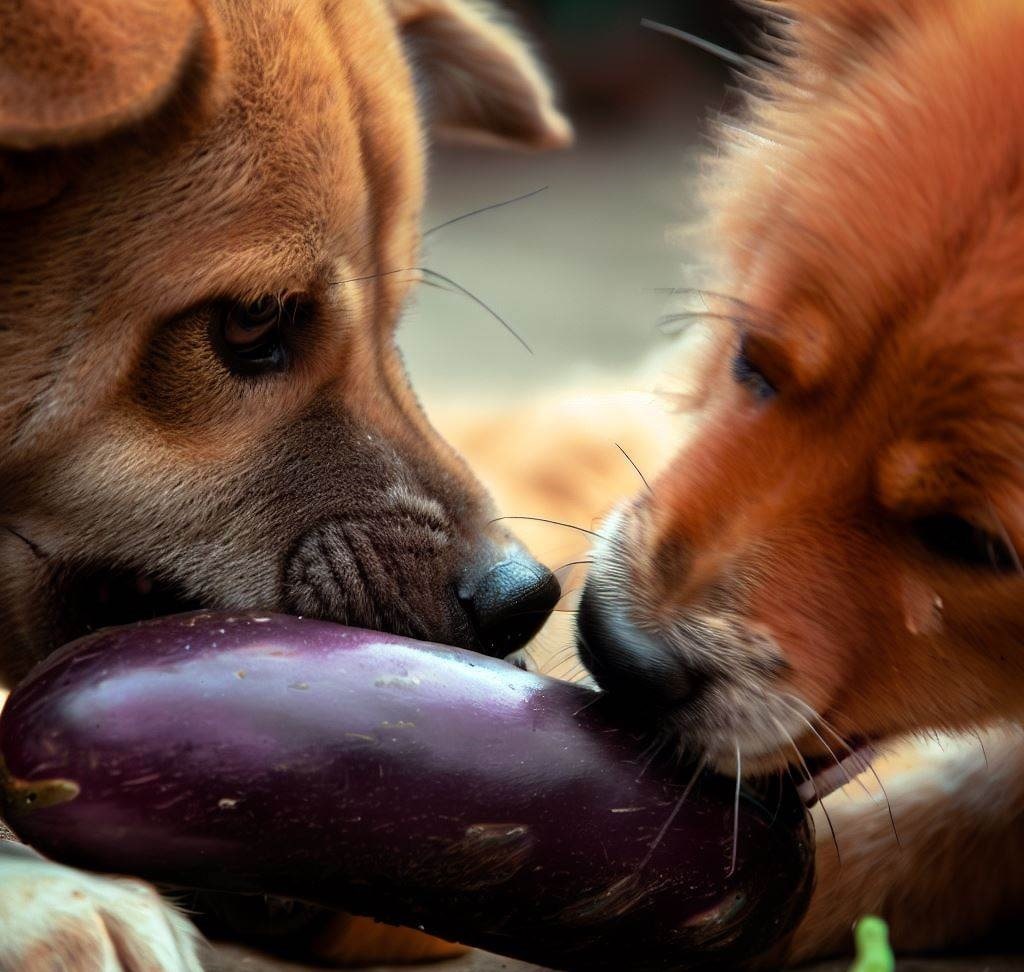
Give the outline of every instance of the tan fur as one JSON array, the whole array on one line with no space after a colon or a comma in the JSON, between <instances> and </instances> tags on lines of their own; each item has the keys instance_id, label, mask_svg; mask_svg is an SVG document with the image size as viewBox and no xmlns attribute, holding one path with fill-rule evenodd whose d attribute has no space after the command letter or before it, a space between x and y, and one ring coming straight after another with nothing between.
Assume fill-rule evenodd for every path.
<instances>
[{"instance_id":1,"label":"tan fur","mask_svg":"<svg viewBox=\"0 0 1024 972\"><path fill-rule=\"evenodd\" d=\"M902 952L971 946L997 930L1008 931L1018 924L1024 892L1024 830L1016 823L1024 800L1024 748L1018 730L986 733L980 747L977 739L949 740L927 752L904 750L905 768L899 773L895 766L879 765L899 837L898 845L885 801L876 787L873 802L853 786L825 802L838 839L839 854L830 838L820 840L816 865L818 888L789 956L792 962L849 950L851 924L864 914L883 914L890 921L892 938ZM815 815L819 834L828 834L828 824L820 810Z\"/></svg>"},{"instance_id":2,"label":"tan fur","mask_svg":"<svg viewBox=\"0 0 1024 972\"><path fill-rule=\"evenodd\" d=\"M172 590L176 603L256 607L320 616L474 647L472 628L456 592L467 571L516 547L510 533L492 521L491 501L456 452L431 428L409 387L393 337L398 317L417 277L425 127L457 131L461 137L528 148L564 145L570 131L527 47L485 5L446 0L0 0L0 625L0 681L12 684L53 647L88 628L74 604L89 612L104 596L82 580L114 570ZM147 891L133 912L124 886L19 856L0 840L0 968L27 968L63 940L65 968L194 969L187 936L146 954L152 921L175 930L181 921ZM277 309L287 355L283 366L252 377L230 367L224 327L238 309L262 300ZM33 881L47 894L22 900Z\"/></svg>"}]
</instances>

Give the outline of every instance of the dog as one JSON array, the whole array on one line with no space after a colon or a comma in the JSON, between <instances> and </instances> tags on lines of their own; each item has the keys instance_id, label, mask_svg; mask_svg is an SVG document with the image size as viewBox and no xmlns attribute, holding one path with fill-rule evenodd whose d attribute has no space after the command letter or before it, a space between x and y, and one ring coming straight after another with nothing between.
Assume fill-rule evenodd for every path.
<instances>
[{"instance_id":1,"label":"dog","mask_svg":"<svg viewBox=\"0 0 1024 972\"><path fill-rule=\"evenodd\" d=\"M0 3L0 490L0 682L11 686L54 647L93 628L196 607L255 608L310 615L505 655L529 640L557 599L557 582L494 520L490 500L463 461L431 428L410 389L395 343L395 325L417 275L426 127L449 138L531 150L564 146L572 136L537 62L524 43L484 5L454 0L5 0ZM0 841L0 969L198 969L193 932L145 885L60 868L11 841Z\"/></svg>"},{"instance_id":2,"label":"dog","mask_svg":"<svg viewBox=\"0 0 1024 972\"><path fill-rule=\"evenodd\" d=\"M914 761L905 773L888 777L885 795L825 801L836 843L822 814L818 819L817 886L809 912L779 961L800 961L849 949L853 921L867 913L883 914L900 951L932 950L977 943L1024 916L1024 746L1019 733L1024 703L1024 404L1024 7L1011 0L792 0L758 5L769 22L760 56L746 60L748 104L739 117L726 119L707 167L705 239L715 247L714 270L695 307L718 350L704 364L701 389L681 405L697 408L697 426L656 477L604 521L577 615L578 650L594 679L607 691L658 715L661 726L723 773L754 777L788 770L822 798L893 740L930 732L982 734Z\"/></svg>"}]
</instances>

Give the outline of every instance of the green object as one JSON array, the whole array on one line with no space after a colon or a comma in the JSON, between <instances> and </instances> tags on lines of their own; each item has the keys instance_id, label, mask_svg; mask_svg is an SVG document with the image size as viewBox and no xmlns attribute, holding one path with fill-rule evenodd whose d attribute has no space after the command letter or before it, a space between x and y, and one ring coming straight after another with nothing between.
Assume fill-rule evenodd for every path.
<instances>
[{"instance_id":1,"label":"green object","mask_svg":"<svg viewBox=\"0 0 1024 972\"><path fill-rule=\"evenodd\" d=\"M888 927L885 921L878 917L868 916L861 919L855 927L854 934L856 949L856 958L849 972L894 972L896 962L888 941Z\"/></svg>"}]
</instances>

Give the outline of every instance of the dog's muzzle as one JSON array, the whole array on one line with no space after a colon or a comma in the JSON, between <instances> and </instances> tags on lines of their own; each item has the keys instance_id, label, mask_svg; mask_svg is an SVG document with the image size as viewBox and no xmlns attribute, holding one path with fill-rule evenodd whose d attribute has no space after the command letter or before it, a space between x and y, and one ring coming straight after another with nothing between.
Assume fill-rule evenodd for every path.
<instances>
[{"instance_id":1,"label":"dog's muzzle","mask_svg":"<svg viewBox=\"0 0 1024 972\"><path fill-rule=\"evenodd\" d=\"M540 629L561 596L555 575L512 542L497 550L488 543L485 555L467 556L469 545L434 522L418 522L405 516L391 520L334 519L320 523L299 537L287 558L283 574L283 601L288 612L469 648L502 658L523 646Z\"/></svg>"}]
</instances>

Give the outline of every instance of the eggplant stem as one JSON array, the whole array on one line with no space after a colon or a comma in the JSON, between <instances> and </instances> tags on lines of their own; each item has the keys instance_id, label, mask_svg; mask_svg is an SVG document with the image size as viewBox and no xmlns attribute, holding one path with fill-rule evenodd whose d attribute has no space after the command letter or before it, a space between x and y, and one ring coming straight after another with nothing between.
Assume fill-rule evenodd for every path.
<instances>
[{"instance_id":1,"label":"eggplant stem","mask_svg":"<svg viewBox=\"0 0 1024 972\"><path fill-rule=\"evenodd\" d=\"M13 775L7 768L4 760L0 756L0 808L8 818L40 808L70 801L79 795L80 786L72 780L57 778L34 780L23 780Z\"/></svg>"}]
</instances>

